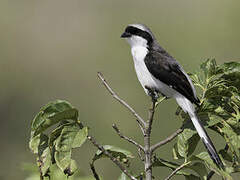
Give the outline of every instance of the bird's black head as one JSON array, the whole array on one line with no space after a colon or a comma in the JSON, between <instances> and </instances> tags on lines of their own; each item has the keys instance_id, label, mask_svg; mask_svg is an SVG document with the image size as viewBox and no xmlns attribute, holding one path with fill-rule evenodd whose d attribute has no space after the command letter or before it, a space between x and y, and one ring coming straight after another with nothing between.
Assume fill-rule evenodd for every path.
<instances>
[{"instance_id":1,"label":"bird's black head","mask_svg":"<svg viewBox=\"0 0 240 180\"><path fill-rule=\"evenodd\" d=\"M121 38L126 38L130 45L132 46L137 45L141 45L150 46L154 40L155 39L152 33L148 27L142 24L131 24L127 26L124 33L121 36Z\"/></svg>"}]
</instances>

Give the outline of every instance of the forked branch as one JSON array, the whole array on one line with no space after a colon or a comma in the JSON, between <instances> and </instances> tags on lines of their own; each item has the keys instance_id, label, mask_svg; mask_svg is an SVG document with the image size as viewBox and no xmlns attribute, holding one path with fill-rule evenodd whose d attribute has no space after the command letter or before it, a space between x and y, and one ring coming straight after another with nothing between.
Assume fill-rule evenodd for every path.
<instances>
[{"instance_id":1,"label":"forked branch","mask_svg":"<svg viewBox=\"0 0 240 180\"><path fill-rule=\"evenodd\" d=\"M138 123L143 133L145 133L144 130L144 129L146 125L146 123L142 117L136 113L136 111L129 105L116 94L108 84L103 75L101 74L103 73L98 72L98 74L97 74L99 78L108 91L113 97L114 98L124 106L135 116Z\"/></svg>"},{"instance_id":2,"label":"forked branch","mask_svg":"<svg viewBox=\"0 0 240 180\"><path fill-rule=\"evenodd\" d=\"M121 170L123 172L132 180L138 180L133 176L129 173L129 171L116 159L118 158L113 157L109 152L105 150L103 146L97 143L95 139L91 136L88 136L88 138L92 143L95 146L104 154L112 160ZM95 174L94 175L95 177Z\"/></svg>"},{"instance_id":3,"label":"forked branch","mask_svg":"<svg viewBox=\"0 0 240 180\"><path fill-rule=\"evenodd\" d=\"M113 124L112 126L113 128L119 136L119 137L124 139L130 143L134 145L139 149L142 151L144 151L144 148L141 146L143 145L141 145L132 139L122 134L116 125L117 124Z\"/></svg>"},{"instance_id":4,"label":"forked branch","mask_svg":"<svg viewBox=\"0 0 240 180\"><path fill-rule=\"evenodd\" d=\"M147 87L145 87L149 90L150 94L149 94L152 98L152 105L150 109L149 108L149 113L148 120L146 121L129 105L116 94L112 89L105 79L103 75L99 72L98 77L102 82L105 87L108 91L113 97L114 98L124 106L133 114L137 121L137 122L141 129L144 137L144 146L141 145L132 139L122 134L118 128L114 123L113 126L114 129L120 137L126 140L137 147L139 155L141 159L144 163L146 180L152 180L152 155L154 151L158 148L174 139L175 137L183 131L183 129L179 129L171 135L164 140L151 146L150 141L152 126L153 123L155 110L157 105L165 99L167 97L163 97L158 103L157 101L157 97L158 97L154 91ZM96 146L118 166L128 177L132 179L136 179L135 177L131 176L127 170L113 157L108 152L103 149L103 147L96 143L96 142L93 138L89 137L93 144ZM178 167L169 177L169 179L180 169L183 167ZM143 154L140 153L143 152Z\"/></svg>"},{"instance_id":5,"label":"forked branch","mask_svg":"<svg viewBox=\"0 0 240 180\"><path fill-rule=\"evenodd\" d=\"M177 168L166 178L164 179L166 180L170 180L171 178L172 177L179 171L190 163L189 161L188 163L184 163Z\"/></svg>"},{"instance_id":6,"label":"forked branch","mask_svg":"<svg viewBox=\"0 0 240 180\"><path fill-rule=\"evenodd\" d=\"M178 130L173 133L173 134L169 136L165 139L151 146L151 151L154 152L155 150L163 145L167 144L168 143L174 139L176 137L182 132L184 131L182 130L184 129L180 128Z\"/></svg>"}]
</instances>

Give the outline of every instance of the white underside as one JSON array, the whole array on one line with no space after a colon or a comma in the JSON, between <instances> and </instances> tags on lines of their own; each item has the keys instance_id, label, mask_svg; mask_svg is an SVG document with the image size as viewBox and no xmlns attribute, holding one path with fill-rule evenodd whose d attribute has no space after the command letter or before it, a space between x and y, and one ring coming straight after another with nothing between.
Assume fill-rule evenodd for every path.
<instances>
[{"instance_id":1,"label":"white underside","mask_svg":"<svg viewBox=\"0 0 240 180\"><path fill-rule=\"evenodd\" d=\"M148 90L144 87L146 86L159 90L160 92L168 97L175 97L179 95L181 95L180 94L169 86L155 78L148 70L145 64L144 59L146 55L148 52L147 48L140 46L133 46L131 50L134 62L134 65L135 69L138 79L140 82L146 93L147 94L148 94Z\"/></svg>"}]
</instances>

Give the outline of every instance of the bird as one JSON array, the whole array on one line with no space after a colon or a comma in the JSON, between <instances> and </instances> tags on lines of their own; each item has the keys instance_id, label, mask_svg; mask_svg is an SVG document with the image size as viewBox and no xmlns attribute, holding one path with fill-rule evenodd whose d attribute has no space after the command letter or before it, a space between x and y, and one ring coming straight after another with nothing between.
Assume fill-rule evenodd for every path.
<instances>
[{"instance_id":1,"label":"bird","mask_svg":"<svg viewBox=\"0 0 240 180\"><path fill-rule=\"evenodd\" d=\"M220 158L211 140L198 117L197 116L195 108L195 105L199 106L200 102L197 96L195 88L190 78L175 58L168 53L165 49L161 47L151 30L147 26L143 24L128 24L121 36L123 38L127 40L130 45L135 69L138 79L146 94L150 96L154 99L158 98L158 94L161 94L168 98L174 98L183 111L188 114L196 130L207 150L211 158L218 168L223 169L224 167L223 163Z\"/></svg>"}]
</instances>

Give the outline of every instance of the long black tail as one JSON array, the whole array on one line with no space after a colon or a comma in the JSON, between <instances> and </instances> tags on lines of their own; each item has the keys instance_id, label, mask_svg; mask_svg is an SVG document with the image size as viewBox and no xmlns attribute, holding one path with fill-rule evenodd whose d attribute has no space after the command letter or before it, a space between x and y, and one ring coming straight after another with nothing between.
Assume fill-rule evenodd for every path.
<instances>
[{"instance_id":1,"label":"long black tail","mask_svg":"<svg viewBox=\"0 0 240 180\"><path fill-rule=\"evenodd\" d=\"M188 99L181 95L177 94L175 97L175 98L177 102L181 107L184 111L188 113L190 117L195 128L203 142L211 158L214 162L220 169L224 169L224 166L213 144L211 140L207 134L204 128L196 115L194 106Z\"/></svg>"},{"instance_id":2,"label":"long black tail","mask_svg":"<svg viewBox=\"0 0 240 180\"><path fill-rule=\"evenodd\" d=\"M224 169L224 166L214 146L211 140L205 130L201 123L197 117L195 113L190 113L192 114L191 116L189 112L189 114L194 125L196 129L206 148L211 158L214 162L220 169Z\"/></svg>"}]
</instances>

